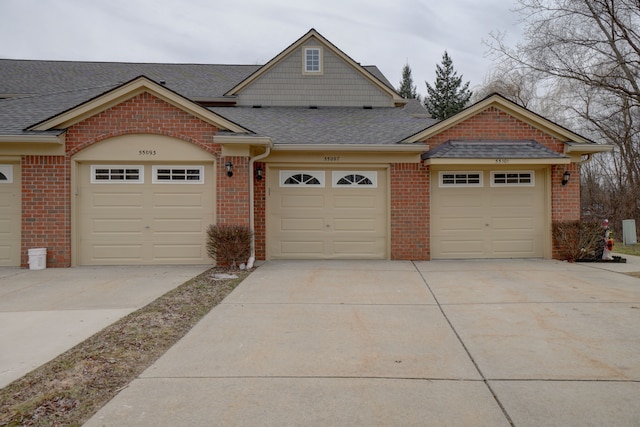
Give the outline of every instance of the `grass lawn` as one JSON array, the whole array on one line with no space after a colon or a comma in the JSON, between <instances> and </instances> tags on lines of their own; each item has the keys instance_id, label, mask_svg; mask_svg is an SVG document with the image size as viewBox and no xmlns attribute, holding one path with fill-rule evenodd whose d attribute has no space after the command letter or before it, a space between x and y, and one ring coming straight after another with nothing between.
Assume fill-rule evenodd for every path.
<instances>
[{"instance_id":1,"label":"grass lawn","mask_svg":"<svg viewBox=\"0 0 640 427\"><path fill-rule=\"evenodd\" d=\"M629 255L640 256L640 244L630 245L625 245L624 246L622 242L615 242L614 248L614 252L616 253Z\"/></svg>"},{"instance_id":2,"label":"grass lawn","mask_svg":"<svg viewBox=\"0 0 640 427\"><path fill-rule=\"evenodd\" d=\"M229 272L211 269L162 296L148 305L116 322L44 365L38 368L0 390L0 426L80 426L163 354L192 328L198 321L229 294L249 273L245 272L234 272L238 279L214 280L213 275L217 272Z\"/></svg>"}]
</instances>

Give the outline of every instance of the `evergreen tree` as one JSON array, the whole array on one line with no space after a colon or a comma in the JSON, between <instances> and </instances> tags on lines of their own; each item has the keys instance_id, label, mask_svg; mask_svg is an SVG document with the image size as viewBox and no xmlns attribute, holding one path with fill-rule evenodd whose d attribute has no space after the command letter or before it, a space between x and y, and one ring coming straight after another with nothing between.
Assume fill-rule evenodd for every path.
<instances>
[{"instance_id":1,"label":"evergreen tree","mask_svg":"<svg viewBox=\"0 0 640 427\"><path fill-rule=\"evenodd\" d=\"M398 88L398 92L403 98L408 99L420 99L417 89L413 82L412 73L410 67L407 62L404 66L402 70L402 79Z\"/></svg>"},{"instance_id":2,"label":"evergreen tree","mask_svg":"<svg viewBox=\"0 0 640 427\"><path fill-rule=\"evenodd\" d=\"M436 79L434 88L426 81L427 90L427 94L424 101L424 105L433 118L443 120L456 114L465 108L473 93L468 89L469 81L462 85L462 76L457 77L457 73L454 69L451 58L445 50L442 59L442 65L436 65Z\"/></svg>"}]
</instances>

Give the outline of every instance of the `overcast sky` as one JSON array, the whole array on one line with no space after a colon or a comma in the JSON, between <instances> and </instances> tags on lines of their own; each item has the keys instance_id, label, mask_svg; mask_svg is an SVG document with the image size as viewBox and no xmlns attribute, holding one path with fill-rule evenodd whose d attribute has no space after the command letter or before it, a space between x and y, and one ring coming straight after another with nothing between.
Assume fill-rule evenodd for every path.
<instances>
[{"instance_id":1,"label":"overcast sky","mask_svg":"<svg viewBox=\"0 0 640 427\"><path fill-rule=\"evenodd\" d=\"M440 62L443 52L447 50L459 75L473 86L481 84L491 64L481 39L488 39L490 31L506 31L510 41L520 36L516 13L509 10L515 8L516 0L204 0L0 0L0 57L14 59L82 60L99 61L242 64L264 64L312 28L316 30L361 65L377 65L395 87L399 85L403 65L408 62L419 93L425 94L425 80L431 83L435 80L435 65Z\"/></svg>"}]
</instances>

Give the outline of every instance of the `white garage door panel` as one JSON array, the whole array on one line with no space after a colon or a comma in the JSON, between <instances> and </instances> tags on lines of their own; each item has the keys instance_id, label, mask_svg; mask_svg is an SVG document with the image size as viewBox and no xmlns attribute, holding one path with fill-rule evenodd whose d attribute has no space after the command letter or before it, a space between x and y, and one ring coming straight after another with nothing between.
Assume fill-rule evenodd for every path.
<instances>
[{"instance_id":1,"label":"white garage door panel","mask_svg":"<svg viewBox=\"0 0 640 427\"><path fill-rule=\"evenodd\" d=\"M440 244L440 249L441 257L446 258L456 257L481 258L484 253L484 240L473 240L468 238L460 237L459 240L442 240Z\"/></svg>"},{"instance_id":2,"label":"white garage door panel","mask_svg":"<svg viewBox=\"0 0 640 427\"><path fill-rule=\"evenodd\" d=\"M136 207L142 209L143 205L144 194L139 191L135 191L123 192L116 189L109 192L103 192L99 190L95 190L91 197L93 198L93 206L112 210L116 210L120 208L127 208Z\"/></svg>"},{"instance_id":3,"label":"white garage door panel","mask_svg":"<svg viewBox=\"0 0 640 427\"><path fill-rule=\"evenodd\" d=\"M143 227L142 220L138 218L122 218L118 219L114 218L93 218L91 221L91 226L89 230L94 234L107 234L111 235L116 234L130 234L141 235Z\"/></svg>"},{"instance_id":4,"label":"white garage door panel","mask_svg":"<svg viewBox=\"0 0 640 427\"><path fill-rule=\"evenodd\" d=\"M350 240L345 241L335 241L333 249L334 253L348 257L361 258L367 257L374 253L379 253L384 250L383 246L384 242L379 240L368 240L364 241Z\"/></svg>"},{"instance_id":5,"label":"white garage door panel","mask_svg":"<svg viewBox=\"0 0 640 427\"><path fill-rule=\"evenodd\" d=\"M301 232L308 231L323 231L324 229L325 220L322 218L282 218L280 222L280 229L283 231Z\"/></svg>"},{"instance_id":6,"label":"white garage door panel","mask_svg":"<svg viewBox=\"0 0 640 427\"><path fill-rule=\"evenodd\" d=\"M0 266L20 266L21 236L21 181L20 164L15 164L2 164L1 170L5 178L0 183Z\"/></svg>"},{"instance_id":7,"label":"white garage door panel","mask_svg":"<svg viewBox=\"0 0 640 427\"><path fill-rule=\"evenodd\" d=\"M362 186L336 187L332 185L332 170L318 172L326 175L325 185L280 185L280 169L271 170L268 184L270 189L267 201L267 249L269 258L292 259L384 259L386 255L387 241L386 233L387 215L385 170L376 170L377 179L376 185Z\"/></svg>"},{"instance_id":8,"label":"white garage door panel","mask_svg":"<svg viewBox=\"0 0 640 427\"><path fill-rule=\"evenodd\" d=\"M536 241L531 239L523 240L510 239L506 240L492 240L492 251L497 254L500 254L506 257L516 257L523 256L526 254L530 254L535 251Z\"/></svg>"},{"instance_id":9,"label":"white garage door panel","mask_svg":"<svg viewBox=\"0 0 640 427\"><path fill-rule=\"evenodd\" d=\"M202 219L194 218L195 219L179 218L156 218L153 222L153 229L157 235L168 234L178 234L183 236L187 234L200 233L204 228Z\"/></svg>"},{"instance_id":10,"label":"white garage door panel","mask_svg":"<svg viewBox=\"0 0 640 427\"><path fill-rule=\"evenodd\" d=\"M144 165L144 183L90 183L91 170L90 164L80 164L79 214L78 253L78 263L82 265L171 264L198 264L211 262L206 252L206 229L213 221L213 179L212 166L204 167L204 184L191 184L153 183L152 177L153 169L151 164Z\"/></svg>"},{"instance_id":11,"label":"white garage door panel","mask_svg":"<svg viewBox=\"0 0 640 427\"><path fill-rule=\"evenodd\" d=\"M441 225L440 229L443 231L447 231L453 233L465 233L471 231L482 231L484 226L484 222L482 217L457 217L452 214L441 219Z\"/></svg>"},{"instance_id":12,"label":"white garage door panel","mask_svg":"<svg viewBox=\"0 0 640 427\"><path fill-rule=\"evenodd\" d=\"M322 253L324 253L324 241L281 241L278 245L280 249L280 253L285 254L290 254L290 256L294 256L296 253L300 256L311 255Z\"/></svg>"},{"instance_id":13,"label":"white garage door panel","mask_svg":"<svg viewBox=\"0 0 640 427\"><path fill-rule=\"evenodd\" d=\"M360 231L365 232L375 232L377 225L377 221L372 219L346 218L335 218L334 221L334 230L337 232L356 232Z\"/></svg>"},{"instance_id":14,"label":"white garage door panel","mask_svg":"<svg viewBox=\"0 0 640 427\"><path fill-rule=\"evenodd\" d=\"M433 172L431 241L432 259L453 258L488 258L543 257L543 234L546 211L544 196L544 173L541 169L535 172L536 186L490 186L491 175L489 170L484 170L484 185L480 187L440 187L438 172Z\"/></svg>"},{"instance_id":15,"label":"white garage door panel","mask_svg":"<svg viewBox=\"0 0 640 427\"><path fill-rule=\"evenodd\" d=\"M304 210L309 210L313 208L324 207L324 198L322 194L312 195L301 194L297 193L298 194L283 194L281 197L280 207L285 208L301 208ZM316 191L315 189L310 191Z\"/></svg>"},{"instance_id":16,"label":"white garage door panel","mask_svg":"<svg viewBox=\"0 0 640 427\"><path fill-rule=\"evenodd\" d=\"M514 232L525 230L534 230L535 226L535 219L531 217L504 217L500 218L495 216L492 221L494 230L501 230L505 231Z\"/></svg>"},{"instance_id":17,"label":"white garage door panel","mask_svg":"<svg viewBox=\"0 0 640 427\"><path fill-rule=\"evenodd\" d=\"M481 195L476 192L470 192L469 189L455 189L459 191L455 193L440 192L439 199L440 207L445 208L452 208L450 212L458 212L458 208L466 208L481 207L483 204L483 199Z\"/></svg>"},{"instance_id":18,"label":"white garage door panel","mask_svg":"<svg viewBox=\"0 0 640 427\"><path fill-rule=\"evenodd\" d=\"M193 207L202 208L203 206L202 193L189 193L163 192L160 193L156 192L153 195L153 205L158 208L163 207L175 207L179 208L186 207Z\"/></svg>"},{"instance_id":19,"label":"white garage door panel","mask_svg":"<svg viewBox=\"0 0 640 427\"><path fill-rule=\"evenodd\" d=\"M194 259L201 259L203 255L203 249L202 245L190 245L186 244L182 245L174 244L168 244L164 245L160 244L155 244L153 247L153 258L159 260L164 260L165 262L174 261L180 261Z\"/></svg>"},{"instance_id":20,"label":"white garage door panel","mask_svg":"<svg viewBox=\"0 0 640 427\"><path fill-rule=\"evenodd\" d=\"M342 208L353 209L367 209L376 208L377 204L377 200L375 195L364 195L344 194L342 195L335 195L334 200L334 207L338 209ZM349 190L343 190L353 192L353 188Z\"/></svg>"},{"instance_id":21,"label":"white garage door panel","mask_svg":"<svg viewBox=\"0 0 640 427\"><path fill-rule=\"evenodd\" d=\"M132 260L137 260L142 262L143 256L143 249L142 245L119 245L115 244L111 245L105 244L94 244L89 247L91 252L89 259L92 259L96 261L109 262L128 262Z\"/></svg>"}]
</instances>

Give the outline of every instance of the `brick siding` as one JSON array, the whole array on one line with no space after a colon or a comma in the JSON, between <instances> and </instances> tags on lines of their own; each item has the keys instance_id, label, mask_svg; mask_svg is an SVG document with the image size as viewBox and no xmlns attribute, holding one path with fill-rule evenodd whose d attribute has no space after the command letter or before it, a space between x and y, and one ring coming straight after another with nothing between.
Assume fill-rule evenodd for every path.
<instances>
[{"instance_id":1,"label":"brick siding","mask_svg":"<svg viewBox=\"0 0 640 427\"><path fill-rule=\"evenodd\" d=\"M429 183L430 179L428 168L424 164L408 163L410 164L401 163L392 165L390 173L391 177L391 205L390 209L391 219L391 259L404 260L428 260L430 255L430 239L429 234L430 224Z\"/></svg>"},{"instance_id":2,"label":"brick siding","mask_svg":"<svg viewBox=\"0 0 640 427\"><path fill-rule=\"evenodd\" d=\"M131 134L151 134L169 136L195 144L220 159L220 146L213 143L217 128L148 93L144 92L72 126L66 132L66 156L22 156L22 239L21 266L28 267L28 248L47 247L47 265L51 267L69 267L71 263L71 212L70 171L71 157L83 149L103 140L117 136ZM248 198L248 187L246 173L247 160L233 158L234 167L234 177L227 180L226 173L218 160L217 196L219 221L229 223L236 220L248 225L248 203L234 207L219 201L231 196Z\"/></svg>"}]
</instances>

